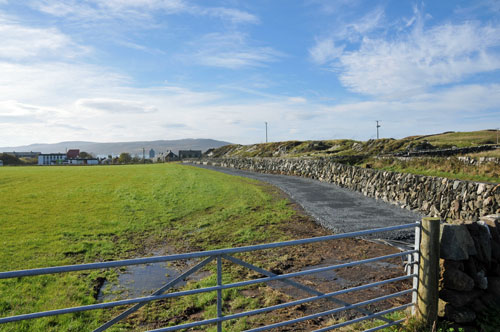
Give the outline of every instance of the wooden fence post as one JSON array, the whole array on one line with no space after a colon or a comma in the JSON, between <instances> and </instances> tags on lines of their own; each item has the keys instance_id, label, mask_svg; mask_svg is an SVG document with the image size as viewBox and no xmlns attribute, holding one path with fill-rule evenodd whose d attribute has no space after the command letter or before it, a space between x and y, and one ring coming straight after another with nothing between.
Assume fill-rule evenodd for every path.
<instances>
[{"instance_id":1,"label":"wooden fence post","mask_svg":"<svg viewBox=\"0 0 500 332\"><path fill-rule=\"evenodd\" d=\"M421 226L420 256L419 263L419 268L417 306L416 311L417 319L422 320L426 325L430 326L437 320L438 304L439 259L440 253L440 245L439 241L440 235L440 218L423 218Z\"/></svg>"}]
</instances>

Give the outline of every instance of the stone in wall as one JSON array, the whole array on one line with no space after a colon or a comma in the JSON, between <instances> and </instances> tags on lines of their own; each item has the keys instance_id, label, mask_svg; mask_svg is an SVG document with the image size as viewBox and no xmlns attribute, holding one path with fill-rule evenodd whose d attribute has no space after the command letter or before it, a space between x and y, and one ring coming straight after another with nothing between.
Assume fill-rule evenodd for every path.
<instances>
[{"instance_id":1,"label":"stone in wall","mask_svg":"<svg viewBox=\"0 0 500 332\"><path fill-rule=\"evenodd\" d=\"M500 235L496 228L500 220L500 215L490 215L477 222L469 222L465 224L449 223L442 224L441 246L440 277L439 283L440 291L439 315L457 323L469 323L474 321L477 315L500 302L500 264L496 257L495 248L500 248Z\"/></svg>"},{"instance_id":2,"label":"stone in wall","mask_svg":"<svg viewBox=\"0 0 500 332\"><path fill-rule=\"evenodd\" d=\"M466 225L460 224L441 224L440 242L441 244L440 254L441 258L449 260L454 260L456 261L469 259L469 255L476 255L477 251L472 237L467 229Z\"/></svg>"}]
</instances>

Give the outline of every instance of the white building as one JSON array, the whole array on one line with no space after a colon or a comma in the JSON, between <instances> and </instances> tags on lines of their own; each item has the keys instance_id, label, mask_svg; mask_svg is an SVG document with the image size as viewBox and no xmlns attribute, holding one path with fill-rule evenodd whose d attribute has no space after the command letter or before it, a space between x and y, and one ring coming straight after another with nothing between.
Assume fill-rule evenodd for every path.
<instances>
[{"instance_id":1,"label":"white building","mask_svg":"<svg viewBox=\"0 0 500 332\"><path fill-rule=\"evenodd\" d=\"M63 164L67 159L67 155L64 153L52 153L50 154L42 154L38 155L38 165L54 165Z\"/></svg>"},{"instance_id":2,"label":"white building","mask_svg":"<svg viewBox=\"0 0 500 332\"><path fill-rule=\"evenodd\" d=\"M99 163L98 159L87 159L77 158L73 158L71 159L67 159L67 161L66 163L70 165L98 165Z\"/></svg>"}]
</instances>

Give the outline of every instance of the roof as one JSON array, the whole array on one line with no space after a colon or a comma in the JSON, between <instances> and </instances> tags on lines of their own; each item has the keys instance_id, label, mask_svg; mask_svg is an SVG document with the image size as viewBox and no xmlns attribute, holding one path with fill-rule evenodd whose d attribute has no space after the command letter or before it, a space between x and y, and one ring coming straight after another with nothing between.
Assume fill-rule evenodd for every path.
<instances>
[{"instance_id":1,"label":"roof","mask_svg":"<svg viewBox=\"0 0 500 332\"><path fill-rule=\"evenodd\" d=\"M78 157L80 150L78 149L69 149L66 154L68 158L74 158Z\"/></svg>"}]
</instances>

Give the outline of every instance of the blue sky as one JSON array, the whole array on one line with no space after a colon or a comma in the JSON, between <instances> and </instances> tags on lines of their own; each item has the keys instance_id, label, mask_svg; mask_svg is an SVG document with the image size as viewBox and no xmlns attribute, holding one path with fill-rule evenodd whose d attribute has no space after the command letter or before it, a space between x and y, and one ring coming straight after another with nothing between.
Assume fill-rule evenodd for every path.
<instances>
[{"instance_id":1,"label":"blue sky","mask_svg":"<svg viewBox=\"0 0 500 332\"><path fill-rule=\"evenodd\" d=\"M381 120L381 136L394 138L447 131L465 131L500 127L500 1L428 1L288 0L216 1L170 0L0 0L0 146L69 140L118 141L194 138L211 138L246 144L264 142L264 122L268 122L270 141L348 138L365 140L376 137L375 120Z\"/></svg>"}]
</instances>

